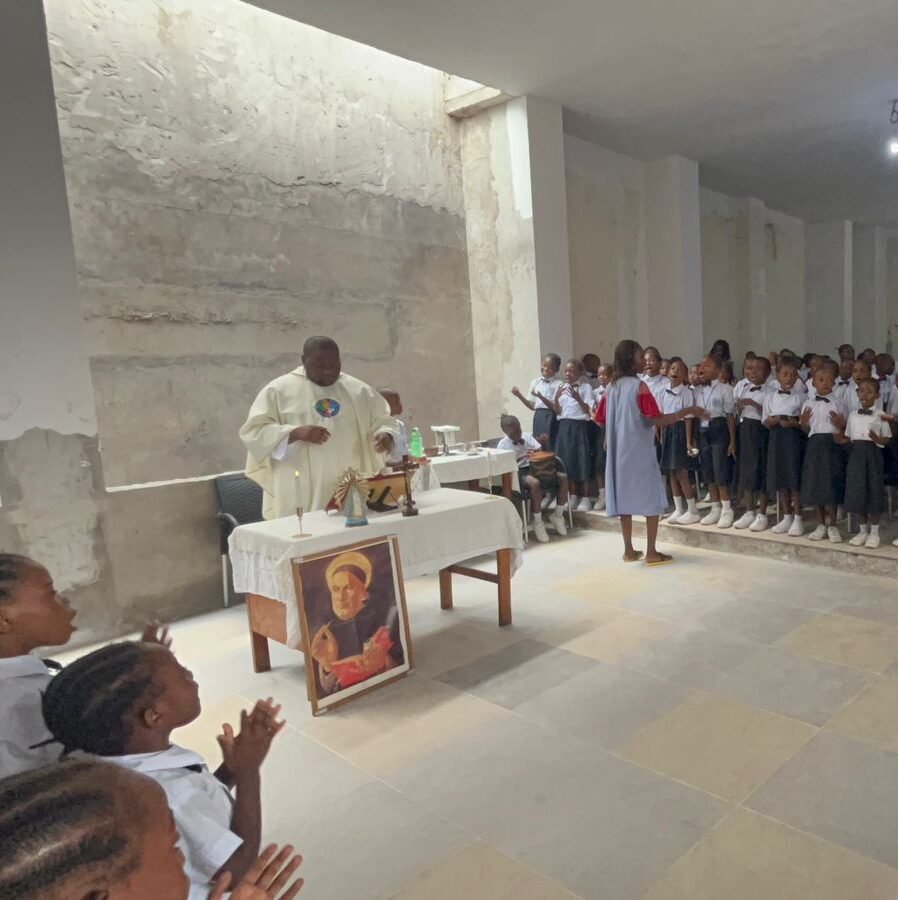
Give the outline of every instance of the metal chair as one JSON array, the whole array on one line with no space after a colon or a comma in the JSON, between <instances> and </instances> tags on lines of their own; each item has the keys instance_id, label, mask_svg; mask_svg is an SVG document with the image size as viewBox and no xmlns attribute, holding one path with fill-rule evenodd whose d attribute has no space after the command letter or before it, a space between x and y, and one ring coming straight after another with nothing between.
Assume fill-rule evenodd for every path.
<instances>
[{"instance_id":1,"label":"metal chair","mask_svg":"<svg viewBox=\"0 0 898 900\"><path fill-rule=\"evenodd\" d=\"M262 488L242 474L231 474L217 477L214 482L218 505L217 517L219 524L222 579L223 585L223 605L227 608L230 604L230 576L228 550L228 541L231 533L237 526L262 521Z\"/></svg>"},{"instance_id":2,"label":"metal chair","mask_svg":"<svg viewBox=\"0 0 898 900\"><path fill-rule=\"evenodd\" d=\"M529 491L523 483L520 484L521 511L524 527L525 542L529 544L531 506L531 499ZM559 474L568 475L562 458L555 456L557 470ZM574 526L573 517L573 513L568 502L566 508L568 521L570 530L573 531ZM549 489L544 492L546 497L550 497L555 494L557 503L557 489Z\"/></svg>"}]
</instances>

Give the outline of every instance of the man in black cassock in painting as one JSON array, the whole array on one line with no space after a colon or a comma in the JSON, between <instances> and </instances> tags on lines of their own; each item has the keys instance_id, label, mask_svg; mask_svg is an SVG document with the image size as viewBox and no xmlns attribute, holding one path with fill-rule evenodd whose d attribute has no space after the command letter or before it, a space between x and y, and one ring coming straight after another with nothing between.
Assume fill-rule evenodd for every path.
<instances>
[{"instance_id":1,"label":"man in black cassock in painting","mask_svg":"<svg viewBox=\"0 0 898 900\"><path fill-rule=\"evenodd\" d=\"M399 640L399 624L395 598L371 598L368 592L373 576L372 563L368 557L355 550L338 555L328 566L325 575L330 593L334 617L319 628L311 641L311 655L318 665L318 679L322 695L329 695L375 676L404 662L403 650Z\"/></svg>"}]
</instances>

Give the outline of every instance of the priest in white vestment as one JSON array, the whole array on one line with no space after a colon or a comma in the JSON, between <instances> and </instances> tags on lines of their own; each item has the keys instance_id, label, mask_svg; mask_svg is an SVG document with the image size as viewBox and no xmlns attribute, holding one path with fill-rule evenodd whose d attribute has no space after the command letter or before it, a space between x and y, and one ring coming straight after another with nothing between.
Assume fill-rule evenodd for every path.
<instances>
[{"instance_id":1,"label":"priest in white vestment","mask_svg":"<svg viewBox=\"0 0 898 900\"><path fill-rule=\"evenodd\" d=\"M239 434L248 452L246 475L260 485L264 490L263 515L266 520L295 514L298 505L306 511L323 509L331 498L339 479L349 467L368 474L380 471L396 439L395 421L390 415L386 400L372 387L342 372L339 348L331 338L313 336L304 343L301 367L268 383L258 394Z\"/></svg>"}]
</instances>

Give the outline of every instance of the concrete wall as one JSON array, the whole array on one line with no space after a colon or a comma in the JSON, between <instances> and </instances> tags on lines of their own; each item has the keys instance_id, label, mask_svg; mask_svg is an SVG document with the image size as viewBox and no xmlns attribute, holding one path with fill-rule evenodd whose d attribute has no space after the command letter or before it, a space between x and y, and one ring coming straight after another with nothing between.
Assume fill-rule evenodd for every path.
<instances>
[{"instance_id":1,"label":"concrete wall","mask_svg":"<svg viewBox=\"0 0 898 900\"><path fill-rule=\"evenodd\" d=\"M843 342L853 342L852 294L853 290L852 264L853 260L852 225L849 221L839 220L830 222L808 223L806 230L806 288L807 344L821 352L829 352Z\"/></svg>"},{"instance_id":2,"label":"concrete wall","mask_svg":"<svg viewBox=\"0 0 898 900\"><path fill-rule=\"evenodd\" d=\"M443 114L443 74L251 7L237 0L83 0L47 0L61 132L107 482L116 486L239 469L244 455L235 435L254 394L267 380L297 364L302 338L313 332L331 333L343 346L347 371L374 383L389 382L401 387L409 421L426 426L438 419L473 429L475 413L458 125Z\"/></svg>"},{"instance_id":3,"label":"concrete wall","mask_svg":"<svg viewBox=\"0 0 898 900\"><path fill-rule=\"evenodd\" d=\"M571 291L575 353L595 352L604 360L611 361L615 345L624 335L645 335L648 331L647 308L647 278L644 200L645 196L644 163L573 137L565 135L565 151Z\"/></svg>"},{"instance_id":4,"label":"concrete wall","mask_svg":"<svg viewBox=\"0 0 898 900\"><path fill-rule=\"evenodd\" d=\"M700 192L702 243L703 315L707 344L719 337L729 340L734 358L739 358L749 349L764 353L787 346L801 353L806 345L805 274L805 222L768 208L755 198L735 198L702 188Z\"/></svg>"},{"instance_id":5,"label":"concrete wall","mask_svg":"<svg viewBox=\"0 0 898 900\"><path fill-rule=\"evenodd\" d=\"M541 355L551 351L569 357L573 348L570 280L568 268L562 119L560 107L538 99L523 97L487 109L463 122L462 152L474 354L479 434L498 435L498 418L504 410L515 411L528 422L530 414L509 394L515 385L523 391L538 372Z\"/></svg>"}]
</instances>

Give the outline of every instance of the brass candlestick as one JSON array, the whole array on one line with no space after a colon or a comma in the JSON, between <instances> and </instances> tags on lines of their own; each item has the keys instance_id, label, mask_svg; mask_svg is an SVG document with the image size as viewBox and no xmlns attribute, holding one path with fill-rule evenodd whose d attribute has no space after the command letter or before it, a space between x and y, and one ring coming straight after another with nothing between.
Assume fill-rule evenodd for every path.
<instances>
[{"instance_id":1,"label":"brass candlestick","mask_svg":"<svg viewBox=\"0 0 898 900\"><path fill-rule=\"evenodd\" d=\"M416 464L412 463L408 455L402 456L402 469L404 478L405 496L401 511L402 517L408 517L417 516L419 512L412 498L410 472L415 468L417 468Z\"/></svg>"}]
</instances>

